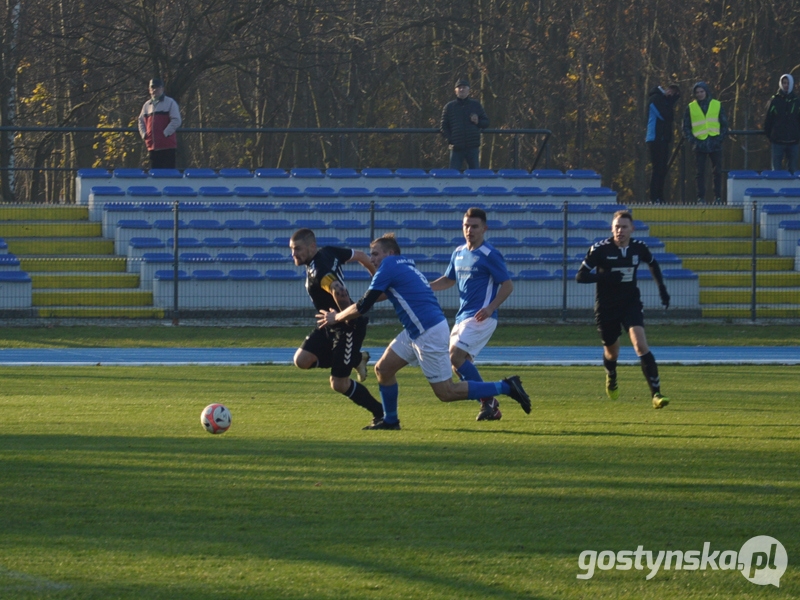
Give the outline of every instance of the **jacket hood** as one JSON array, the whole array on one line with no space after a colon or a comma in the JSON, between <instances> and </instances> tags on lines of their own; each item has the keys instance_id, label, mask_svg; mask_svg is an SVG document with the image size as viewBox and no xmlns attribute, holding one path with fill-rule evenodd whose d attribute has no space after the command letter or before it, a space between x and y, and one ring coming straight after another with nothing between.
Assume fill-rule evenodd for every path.
<instances>
[{"instance_id":1,"label":"jacket hood","mask_svg":"<svg viewBox=\"0 0 800 600\"><path fill-rule=\"evenodd\" d=\"M779 79L779 84L778 93L783 93L780 84L781 80L785 77L787 78L789 83L787 92L786 93L787 95L792 93L794 85L794 79L792 75L787 73L782 75Z\"/></svg>"},{"instance_id":2,"label":"jacket hood","mask_svg":"<svg viewBox=\"0 0 800 600\"><path fill-rule=\"evenodd\" d=\"M706 92L706 101L710 101L713 97L711 91L708 85L704 82L701 81L694 84L692 88L692 94L694 97L695 90L699 87L703 88Z\"/></svg>"}]
</instances>

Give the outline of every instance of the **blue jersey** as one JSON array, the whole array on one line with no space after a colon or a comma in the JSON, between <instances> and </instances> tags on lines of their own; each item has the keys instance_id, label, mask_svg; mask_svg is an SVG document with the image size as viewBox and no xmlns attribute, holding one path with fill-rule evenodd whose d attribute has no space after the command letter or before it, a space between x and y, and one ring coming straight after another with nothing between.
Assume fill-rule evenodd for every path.
<instances>
[{"instance_id":1,"label":"blue jersey","mask_svg":"<svg viewBox=\"0 0 800 600\"><path fill-rule=\"evenodd\" d=\"M424 275L416 268L413 260L399 255L388 255L381 263L370 284L369 289L384 292L394 307L399 319L411 338L415 339L430 328L447 319L446 318Z\"/></svg>"},{"instance_id":2,"label":"blue jersey","mask_svg":"<svg viewBox=\"0 0 800 600\"><path fill-rule=\"evenodd\" d=\"M460 296L460 307L455 319L457 323L474 316L478 311L485 307L495 299L499 285L510 279L502 253L486 242L474 250L469 250L466 244L460 246L453 252L450 263L444 275L457 282ZM497 311L493 311L492 318L497 318Z\"/></svg>"}]
</instances>

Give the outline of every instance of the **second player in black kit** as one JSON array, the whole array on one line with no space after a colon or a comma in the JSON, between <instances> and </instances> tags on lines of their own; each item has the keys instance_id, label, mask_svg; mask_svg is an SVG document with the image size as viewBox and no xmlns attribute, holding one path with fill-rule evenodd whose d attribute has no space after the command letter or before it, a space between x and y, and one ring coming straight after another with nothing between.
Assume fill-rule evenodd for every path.
<instances>
[{"instance_id":1,"label":"second player in black kit","mask_svg":"<svg viewBox=\"0 0 800 600\"><path fill-rule=\"evenodd\" d=\"M365 316L353 321L330 328L317 328L308 335L294 357L294 364L301 369L321 368L330 369L330 383L334 390L347 396L355 403L371 412L374 419L383 419L383 406L371 394L366 387L349 378L353 369L357 369L359 381L364 381L367 376L366 366L369 355L360 349L365 338L368 320ZM351 249L327 246L318 249L313 231L306 229L301 229L294 233L290 241L290 246L295 264L306 266L306 289L316 310L343 310L353 303L344 282L342 267L344 263L356 260L373 273L374 269L365 253Z\"/></svg>"},{"instance_id":2,"label":"second player in black kit","mask_svg":"<svg viewBox=\"0 0 800 600\"><path fill-rule=\"evenodd\" d=\"M588 252L576 276L578 283L596 283L595 306L595 320L604 348L604 366L606 370L606 392L611 399L619 398L616 369L620 345L619 339L623 328L628 332L635 351L640 359L642 370L650 388L654 408L661 409L670 401L661 394L657 363L647 344L644 328L643 307L636 277L637 268L645 264L658 284L661 301L665 308L669 306L670 298L665 286L659 265L644 242L631 238L634 229L632 215L624 210L614 214L612 225L612 237L594 244Z\"/></svg>"}]
</instances>

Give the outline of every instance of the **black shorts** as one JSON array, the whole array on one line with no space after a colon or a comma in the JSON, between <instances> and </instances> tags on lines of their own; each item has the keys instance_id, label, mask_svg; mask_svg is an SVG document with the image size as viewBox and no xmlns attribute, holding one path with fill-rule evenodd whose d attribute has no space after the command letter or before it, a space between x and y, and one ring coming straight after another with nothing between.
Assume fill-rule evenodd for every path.
<instances>
[{"instance_id":1,"label":"black shorts","mask_svg":"<svg viewBox=\"0 0 800 600\"><path fill-rule=\"evenodd\" d=\"M368 321L367 317L362 316L346 324L331 328L327 327L315 329L312 333L308 335L301 346L302 349L315 355L318 359L320 368L330 368L332 377L349 377L352 371L361 361L361 346L365 338Z\"/></svg>"},{"instance_id":2,"label":"black shorts","mask_svg":"<svg viewBox=\"0 0 800 600\"><path fill-rule=\"evenodd\" d=\"M622 327L627 332L631 327L644 325L643 312L643 305L639 302L635 304L616 308L609 310L598 310L595 314L595 321L604 346L612 346L619 338L622 332Z\"/></svg>"}]
</instances>

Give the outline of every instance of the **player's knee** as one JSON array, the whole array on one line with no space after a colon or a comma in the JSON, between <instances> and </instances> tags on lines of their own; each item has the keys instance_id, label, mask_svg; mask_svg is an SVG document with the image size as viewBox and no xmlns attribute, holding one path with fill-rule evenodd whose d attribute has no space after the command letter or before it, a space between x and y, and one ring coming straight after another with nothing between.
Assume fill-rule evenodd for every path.
<instances>
[{"instance_id":1,"label":"player's knee","mask_svg":"<svg viewBox=\"0 0 800 600\"><path fill-rule=\"evenodd\" d=\"M343 378L331 377L330 382L331 388L335 391L341 394L345 394L349 391L351 384L351 379L347 378Z\"/></svg>"}]
</instances>

